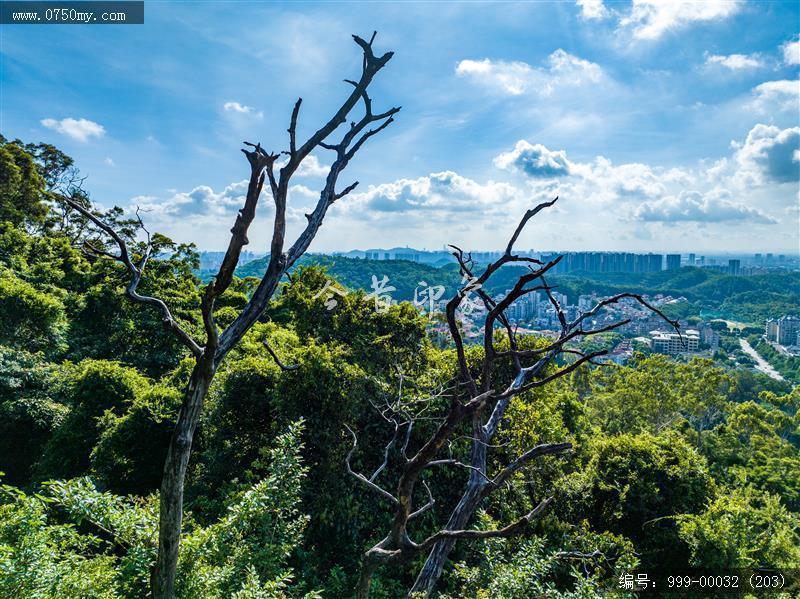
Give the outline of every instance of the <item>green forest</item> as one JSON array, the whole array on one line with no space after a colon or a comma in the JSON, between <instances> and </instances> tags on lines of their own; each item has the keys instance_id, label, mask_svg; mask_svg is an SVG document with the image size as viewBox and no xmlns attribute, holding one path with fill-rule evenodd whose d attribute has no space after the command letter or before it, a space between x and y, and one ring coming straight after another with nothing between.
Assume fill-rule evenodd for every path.
<instances>
[{"instance_id":1,"label":"green forest","mask_svg":"<svg viewBox=\"0 0 800 599\"><path fill-rule=\"evenodd\" d=\"M678 270L647 273L576 273L551 275L552 282L574 302L579 295L595 293L606 295L627 291L653 295L658 294L685 297L688 301L676 307L676 316L684 317L699 316L728 319L762 327L764 319L777 317L796 311L800 301L800 272L772 273L745 277L729 275L723 272L693 267L685 267ZM462 277L455 262L439 267L402 260L368 261L337 256L305 255L299 265L321 265L346 288L370 290L372 275L380 279L386 275L397 289L395 297L402 300L411 300L420 280L433 281L449 290L456 289ZM523 267L510 265L504 268L486 289L493 293L501 293L510 287L523 271ZM268 256L242 265L236 271L241 278L262 276L269 261ZM214 273L202 272L201 278L212 277Z\"/></svg>"},{"instance_id":2,"label":"green forest","mask_svg":"<svg viewBox=\"0 0 800 599\"><path fill-rule=\"evenodd\" d=\"M479 503L467 524L472 532L500 530L548 498L545 509L509 536L464 536L450 552L434 590L437 597L594 597L613 584L621 571L799 567L800 559L800 392L749 371L726 371L703 359L680 364L665 356L640 357L626 367L604 368L585 364L512 397L487 459L485 476L503 473L526 448L569 446L569 451L545 455L514 470ZM148 597L158 548L159 491L165 459L194 360L153 310L124 297L129 273L109 253L95 222L64 204L58 185L76 173L71 159L52 146L3 140L0 150L0 546L0 595L4 597ZM352 597L368 550L381 540L395 516L391 502L350 473L378 471L369 483L391 491L404 455L425 443L457 392L459 348L437 348L426 337L424 318L407 302L377 312L363 291L348 292L331 311L319 293L332 275L354 288L352 276L337 261L298 268L282 282L271 303L218 370L202 411L186 476L183 521L175 587L177 597ZM198 252L154 233L152 257L139 291L165 299L183 329L194 336L203 328L202 303L206 288L196 276ZM471 470L461 467L472 430L465 420L458 425L414 496L417 505L436 499L408 528L420 540L438 531L460 497ZM421 552L376 569L369 584L372 597L404 597L427 557ZM217 300L213 314L220 327L231 323L253 295L257 279L235 277ZM118 228L134 252L146 251L136 235L139 223L116 209L98 215ZM420 413L401 448L393 436L391 414ZM483 346L468 346L462 351L467 370L486 364ZM498 379L509 378L510 359L493 362ZM85 193L74 192L73 201L91 206ZM724 282L713 279L694 285L720 288Z\"/></svg>"}]
</instances>

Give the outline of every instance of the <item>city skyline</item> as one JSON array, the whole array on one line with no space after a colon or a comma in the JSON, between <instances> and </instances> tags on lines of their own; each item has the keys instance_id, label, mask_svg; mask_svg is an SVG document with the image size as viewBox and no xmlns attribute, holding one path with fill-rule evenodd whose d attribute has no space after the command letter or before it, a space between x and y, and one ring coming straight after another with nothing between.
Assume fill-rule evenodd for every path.
<instances>
[{"instance_id":1,"label":"city skyline","mask_svg":"<svg viewBox=\"0 0 800 599\"><path fill-rule=\"evenodd\" d=\"M403 106L394 124L368 144L343 175L343 185L358 180L361 185L333 209L310 251L330 252L350 247L456 245L486 250L499 246L528 207L559 195L560 202L531 221L519 241L521 247L547 247L555 250L662 251L791 253L800 246L798 223L800 52L795 3L710 0L703 2L530 2L526 3L358 4L358 11L333 3L248 3L248 11L230 10L230 3L148 3L144 25L94 28L89 38L78 28L3 27L0 128L7 137L52 143L76 159L93 199L102 207L140 208L150 228L210 251L224 247L246 187L247 166L239 151L242 141L259 141L275 152L286 149L288 119L297 96L305 98L298 123L301 136L318 126L348 89L342 80L357 72L360 53L349 34L378 32L375 47L396 52L372 90L375 107ZM297 235L319 190L331 158L322 151L307 158L289 195L288 236ZM271 228L271 198L264 196L251 232L251 251L265 251Z\"/></svg>"}]
</instances>

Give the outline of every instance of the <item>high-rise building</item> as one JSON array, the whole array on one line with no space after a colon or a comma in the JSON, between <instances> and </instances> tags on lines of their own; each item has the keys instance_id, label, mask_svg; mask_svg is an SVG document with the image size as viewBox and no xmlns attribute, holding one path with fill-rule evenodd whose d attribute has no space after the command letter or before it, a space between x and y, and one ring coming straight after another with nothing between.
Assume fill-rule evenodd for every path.
<instances>
[{"instance_id":1,"label":"high-rise building","mask_svg":"<svg viewBox=\"0 0 800 599\"><path fill-rule=\"evenodd\" d=\"M782 345L794 345L797 340L797 336L800 331L800 317L791 315L793 316L784 316L778 319L777 324L777 342Z\"/></svg>"},{"instance_id":2,"label":"high-rise building","mask_svg":"<svg viewBox=\"0 0 800 599\"><path fill-rule=\"evenodd\" d=\"M696 255L694 253L690 253L688 256L688 263L690 266L694 266L695 264Z\"/></svg>"},{"instance_id":3,"label":"high-rise building","mask_svg":"<svg viewBox=\"0 0 800 599\"><path fill-rule=\"evenodd\" d=\"M701 342L709 347L712 351L716 351L719 347L720 335L708 323L704 323L699 327L700 339Z\"/></svg>"},{"instance_id":4,"label":"high-rise building","mask_svg":"<svg viewBox=\"0 0 800 599\"><path fill-rule=\"evenodd\" d=\"M626 252L570 252L564 254L558 264L550 270L554 273L562 273L580 271L593 273L606 272L653 272L662 270L663 255L657 254L637 254ZM538 258L546 263L557 258L560 254L550 253L541 253ZM472 257L477 259L475 253Z\"/></svg>"},{"instance_id":5,"label":"high-rise building","mask_svg":"<svg viewBox=\"0 0 800 599\"><path fill-rule=\"evenodd\" d=\"M681 258L681 254L668 254L666 257L666 270L676 270L680 269Z\"/></svg>"},{"instance_id":6,"label":"high-rise building","mask_svg":"<svg viewBox=\"0 0 800 599\"><path fill-rule=\"evenodd\" d=\"M778 343L782 345L794 345L798 344L798 335L800 335L800 317L793 315L786 315L776 319L774 318L767 319L765 326L765 336L767 340Z\"/></svg>"},{"instance_id":7,"label":"high-rise building","mask_svg":"<svg viewBox=\"0 0 800 599\"><path fill-rule=\"evenodd\" d=\"M649 272L658 272L662 270L663 259L663 255L659 254L648 254L650 264L649 267Z\"/></svg>"},{"instance_id":8,"label":"high-rise building","mask_svg":"<svg viewBox=\"0 0 800 599\"><path fill-rule=\"evenodd\" d=\"M741 274L741 264L740 260L736 259L730 259L728 262L728 266L727 273L733 275L737 275Z\"/></svg>"},{"instance_id":9,"label":"high-rise building","mask_svg":"<svg viewBox=\"0 0 800 599\"><path fill-rule=\"evenodd\" d=\"M778 323L777 319L771 318L766 320L765 329L765 338L769 341L777 342L778 338Z\"/></svg>"}]
</instances>

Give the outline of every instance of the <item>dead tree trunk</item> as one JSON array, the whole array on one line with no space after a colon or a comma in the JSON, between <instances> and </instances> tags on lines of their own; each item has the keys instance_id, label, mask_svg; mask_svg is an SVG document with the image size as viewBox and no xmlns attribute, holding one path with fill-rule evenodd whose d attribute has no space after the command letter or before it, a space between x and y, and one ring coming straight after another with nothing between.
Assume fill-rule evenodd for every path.
<instances>
[{"instance_id":1,"label":"dead tree trunk","mask_svg":"<svg viewBox=\"0 0 800 599\"><path fill-rule=\"evenodd\" d=\"M165 462L160 494L159 547L152 586L160 592L174 594L176 568L170 564L177 564L179 548L178 542L181 528L184 484L194 434L205 399L213 377L214 371L197 364L192 374L169 447Z\"/></svg>"},{"instance_id":2,"label":"dead tree trunk","mask_svg":"<svg viewBox=\"0 0 800 599\"><path fill-rule=\"evenodd\" d=\"M424 593L426 597L430 594L441 575L446 561L456 542L456 538L447 538L434 545L409 592L409 596L418 593ZM450 518L445 526L445 530L457 531L465 529L469 523L470 519L477 509L483 497L484 480L477 480L478 476L473 473L470 478L459 502L451 514Z\"/></svg>"},{"instance_id":3,"label":"dead tree trunk","mask_svg":"<svg viewBox=\"0 0 800 599\"><path fill-rule=\"evenodd\" d=\"M193 439L202 411L205 398L216 372L226 356L252 327L268 306L282 278L309 247L331 205L354 190L358 181L337 192L339 176L365 142L391 124L400 107L393 108L381 113L374 114L368 88L375 76L393 56L392 51L377 57L373 51L374 33L369 42L357 36L352 37L363 53L362 70L359 80L345 80L353 89L334 115L301 145L296 142L297 122L302 100L297 101L292 112L289 128L289 149L280 153L288 157L276 175L275 166L280 154L267 152L258 144L245 143L251 150L243 150L250 165L250 178L246 198L232 229L230 242L216 277L204 290L200 305L206 339L202 344L191 337L173 317L167 305L161 299L139 295L136 290L152 250L149 233L140 258L135 260L124 239L88 207L70 198L62 198L72 209L81 213L111 239L119 253L87 244L86 250L97 256L118 260L126 266L130 277L126 292L130 299L160 309L165 327L173 331L195 357L195 364L169 446L161 485L158 557L150 580L155 599L170 599L174 597L183 509L183 490ZM243 247L249 243L247 235L265 182L276 206L268 268L249 301L226 330L220 331L214 319L215 302L230 286ZM313 151L322 148L335 154L315 209L307 216L308 224L289 249L285 249L286 207L291 178L305 158ZM337 142L327 140L347 122L351 112L361 102L365 113L344 128ZM268 348L269 353L285 369L274 353Z\"/></svg>"},{"instance_id":4,"label":"dead tree trunk","mask_svg":"<svg viewBox=\"0 0 800 599\"><path fill-rule=\"evenodd\" d=\"M387 405L383 416L393 424L395 433L383 453L383 462L370 477L352 470L350 460L357 447L357 435L352 431L353 447L346 459L347 471L394 506L394 517L387 536L364 554L357 596L361 599L369 597L371 580L377 568L386 563L404 561L428 551L428 557L408 595L423 593L427 598L433 592L448 556L459 539L482 539L511 536L522 533L550 504L552 497L542 499L530 512L507 526L494 530L471 530L466 527L484 498L506 483L514 474L542 456L560 454L571 448L570 443L550 443L532 447L494 473L487 472L487 452L513 398L532 389L544 386L607 353L605 349L587 354L567 345L572 341L615 329L629 322L625 320L600 328L585 328L591 318L606 306L627 300L635 302L656 313L677 329L678 323L669 319L638 294L623 293L602 300L592 309L569 322L544 277L560 261L559 257L545 264L533 258L513 255L513 246L527 222L541 210L555 204L554 199L527 211L511 237L504 254L477 276L473 272L474 265L470 257L454 246L454 255L467 282L447 304L446 314L449 330L455 346L458 371L449 405L438 426L411 458L406 455L411 440L415 417L400 397L395 405ZM413 541L408 534L409 523L432 507L435 501L422 474L436 466L453 466L470 472L463 493L443 528L419 543ZM516 300L539 289L545 292L559 319L561 330L556 340L536 349L519 349L516 332L504 313ZM470 293L476 293L487 313L484 324L483 359L477 370L468 366L464 344L457 320L457 309ZM483 286L502 266L512 263L524 263L530 268L505 296L496 300L483 291ZM401 430L405 430L405 439L401 447L401 466L396 491L393 495L378 484L378 476L387 470L389 451L394 448ZM454 457L438 458L439 453L466 424L471 425L471 451L463 462ZM496 390L495 378L498 362L513 364L514 379ZM414 510L414 491L419 482L429 497L424 505ZM499 351L495 345L496 327L505 333L510 349ZM554 360L562 355L577 356L570 364L559 366Z\"/></svg>"}]
</instances>

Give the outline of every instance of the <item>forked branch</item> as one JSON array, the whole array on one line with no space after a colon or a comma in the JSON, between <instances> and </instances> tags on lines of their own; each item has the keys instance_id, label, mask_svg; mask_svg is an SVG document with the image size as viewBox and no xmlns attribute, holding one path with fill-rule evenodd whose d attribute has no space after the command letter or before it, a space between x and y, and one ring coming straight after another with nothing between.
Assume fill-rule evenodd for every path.
<instances>
[{"instance_id":1,"label":"forked branch","mask_svg":"<svg viewBox=\"0 0 800 599\"><path fill-rule=\"evenodd\" d=\"M94 246L89 242L85 243L89 249L99 255L118 261L126 267L130 278L126 287L126 294L131 300L154 307L160 311L164 327L173 332L182 344L186 346L196 357L202 354L203 348L180 325L173 316L167 304L159 298L140 294L137 289L140 282L152 248L148 234L148 242L138 267L134 262L126 242L114 229L93 212L71 198L66 196L60 196L63 201L90 221L110 237L119 249L119 254L113 254Z\"/></svg>"}]
</instances>

